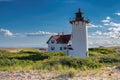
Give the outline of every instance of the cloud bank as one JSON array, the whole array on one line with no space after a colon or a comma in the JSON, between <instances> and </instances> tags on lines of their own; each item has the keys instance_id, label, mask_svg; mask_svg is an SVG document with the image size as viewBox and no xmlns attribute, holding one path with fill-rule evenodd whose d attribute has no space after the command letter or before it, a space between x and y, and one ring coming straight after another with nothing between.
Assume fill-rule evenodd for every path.
<instances>
[{"instance_id":1,"label":"cloud bank","mask_svg":"<svg viewBox=\"0 0 120 80\"><path fill-rule=\"evenodd\" d=\"M34 32L28 33L14 33L9 30L5 29L0 29L0 34L10 37L22 37L35 36L41 36L52 35L56 35L58 33L54 33L43 31Z\"/></svg>"},{"instance_id":2,"label":"cloud bank","mask_svg":"<svg viewBox=\"0 0 120 80\"><path fill-rule=\"evenodd\" d=\"M110 16L106 16L108 17L104 17L106 18L102 20L99 22L103 22L98 24L103 27L101 27L101 28L96 25L92 24L93 25L89 24L91 25L89 26L94 26L89 28L95 28L93 30L94 32L89 33L89 38L88 36L89 40L89 47L93 47L106 46L119 46L120 44L120 22L115 22L116 20L114 22L114 18L113 16L112 20ZM120 13L115 13L115 15L120 16Z\"/></svg>"},{"instance_id":3,"label":"cloud bank","mask_svg":"<svg viewBox=\"0 0 120 80\"><path fill-rule=\"evenodd\" d=\"M107 37L112 39L112 38L116 39L120 39L120 23L117 23L113 21L112 22L113 18L111 21L111 17L107 16L105 19L101 20L102 24L100 25L104 25L103 28L99 29L98 28L95 32L91 32L93 33L89 36L95 36L99 37L104 36L105 39ZM115 13L116 15L120 15L120 13ZM93 25L92 24L92 26L93 26ZM96 27L96 26L95 25L95 27ZM103 30L104 29L106 30Z\"/></svg>"},{"instance_id":4,"label":"cloud bank","mask_svg":"<svg viewBox=\"0 0 120 80\"><path fill-rule=\"evenodd\" d=\"M106 18L106 19L100 21L105 23L107 22L110 22L110 18L111 19L108 15Z\"/></svg>"},{"instance_id":5,"label":"cloud bank","mask_svg":"<svg viewBox=\"0 0 120 80\"><path fill-rule=\"evenodd\" d=\"M120 12L114 14L118 15L116 16L120 16Z\"/></svg>"},{"instance_id":6,"label":"cloud bank","mask_svg":"<svg viewBox=\"0 0 120 80\"><path fill-rule=\"evenodd\" d=\"M42 31L37 31L39 32L27 33L23 34L26 36L39 36L52 35L56 35L58 33L54 33Z\"/></svg>"},{"instance_id":7,"label":"cloud bank","mask_svg":"<svg viewBox=\"0 0 120 80\"><path fill-rule=\"evenodd\" d=\"M10 30L4 29L0 29L0 33L6 35L4 36L8 36L12 37L13 35L13 34Z\"/></svg>"},{"instance_id":8,"label":"cloud bank","mask_svg":"<svg viewBox=\"0 0 120 80\"><path fill-rule=\"evenodd\" d=\"M91 23L87 24L87 27L89 28L93 28L104 27L100 25L96 25L94 24Z\"/></svg>"}]
</instances>

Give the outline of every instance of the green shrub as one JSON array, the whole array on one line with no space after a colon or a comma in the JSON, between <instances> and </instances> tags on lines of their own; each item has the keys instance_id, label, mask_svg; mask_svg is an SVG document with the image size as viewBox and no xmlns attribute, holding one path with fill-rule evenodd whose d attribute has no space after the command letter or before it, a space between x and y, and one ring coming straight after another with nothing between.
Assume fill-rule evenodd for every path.
<instances>
[{"instance_id":1,"label":"green shrub","mask_svg":"<svg viewBox=\"0 0 120 80\"><path fill-rule=\"evenodd\" d=\"M106 54L104 55L109 54L115 54L117 52L113 49L109 48L90 48L89 51L96 52L102 54Z\"/></svg>"},{"instance_id":2,"label":"green shrub","mask_svg":"<svg viewBox=\"0 0 120 80\"><path fill-rule=\"evenodd\" d=\"M60 64L60 65L67 66L73 68L81 68L81 69L85 66L90 69L97 68L101 66L101 64L100 63L96 61L91 58L83 58L75 57L71 57L65 56L67 57L61 57L47 62L48 65L53 66Z\"/></svg>"},{"instance_id":3,"label":"green shrub","mask_svg":"<svg viewBox=\"0 0 120 80\"><path fill-rule=\"evenodd\" d=\"M99 62L102 63L118 63L119 62L120 64L120 57L119 56L117 57L107 56L103 56L105 57L101 57Z\"/></svg>"},{"instance_id":4,"label":"green shrub","mask_svg":"<svg viewBox=\"0 0 120 80\"><path fill-rule=\"evenodd\" d=\"M44 54L50 56L48 57L59 56L65 56L65 52L49 52L45 53L42 54Z\"/></svg>"},{"instance_id":5,"label":"green shrub","mask_svg":"<svg viewBox=\"0 0 120 80\"><path fill-rule=\"evenodd\" d=\"M70 69L68 72L68 77L72 78L73 77L75 76L75 70Z\"/></svg>"},{"instance_id":6,"label":"green shrub","mask_svg":"<svg viewBox=\"0 0 120 80\"><path fill-rule=\"evenodd\" d=\"M2 58L8 53L10 53L5 50L0 50L0 58Z\"/></svg>"},{"instance_id":7,"label":"green shrub","mask_svg":"<svg viewBox=\"0 0 120 80\"><path fill-rule=\"evenodd\" d=\"M48 59L49 56L48 55L38 54L34 54L32 55L19 57L16 57L16 59L23 60L29 60L34 61L41 60Z\"/></svg>"},{"instance_id":8,"label":"green shrub","mask_svg":"<svg viewBox=\"0 0 120 80\"><path fill-rule=\"evenodd\" d=\"M0 66L11 66L15 64L16 64L16 60L14 59L10 60L12 59L8 59L6 58L4 59L0 59Z\"/></svg>"},{"instance_id":9,"label":"green shrub","mask_svg":"<svg viewBox=\"0 0 120 80\"><path fill-rule=\"evenodd\" d=\"M0 54L4 54L9 53L8 51L4 50L0 50Z\"/></svg>"},{"instance_id":10,"label":"green shrub","mask_svg":"<svg viewBox=\"0 0 120 80\"><path fill-rule=\"evenodd\" d=\"M63 72L58 76L61 77L64 79L65 78L69 78L67 77L73 78L75 76L76 72L77 71L73 68L69 68L68 70L61 71Z\"/></svg>"}]
</instances>

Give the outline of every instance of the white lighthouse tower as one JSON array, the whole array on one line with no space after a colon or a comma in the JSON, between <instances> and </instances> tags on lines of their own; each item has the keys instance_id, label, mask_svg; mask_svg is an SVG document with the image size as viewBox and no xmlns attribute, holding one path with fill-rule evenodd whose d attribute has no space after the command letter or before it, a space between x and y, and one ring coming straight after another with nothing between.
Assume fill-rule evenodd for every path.
<instances>
[{"instance_id":1,"label":"white lighthouse tower","mask_svg":"<svg viewBox=\"0 0 120 80\"><path fill-rule=\"evenodd\" d=\"M86 24L90 22L89 21L84 19L83 14L80 10L81 9L79 9L75 16L76 16L75 19L71 20L70 21L71 25L72 23L72 37L71 38L72 44L70 45L69 46L68 50L67 55L71 56L75 56L84 57L88 56L88 33L87 29Z\"/></svg>"}]
</instances>

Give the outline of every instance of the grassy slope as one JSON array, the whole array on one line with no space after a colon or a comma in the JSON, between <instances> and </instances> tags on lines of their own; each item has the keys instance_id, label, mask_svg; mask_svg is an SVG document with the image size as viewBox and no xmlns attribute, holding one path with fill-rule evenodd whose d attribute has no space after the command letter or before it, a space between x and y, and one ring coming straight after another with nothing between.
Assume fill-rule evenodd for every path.
<instances>
[{"instance_id":1,"label":"grassy slope","mask_svg":"<svg viewBox=\"0 0 120 80\"><path fill-rule=\"evenodd\" d=\"M67 56L66 57L64 52L50 53L40 53L38 50L34 49L23 49L19 52L14 53L10 52L9 53L7 48L7 50L5 49L0 50L0 70L44 70L42 69L48 70L52 70L57 71L57 70L61 71L68 70L83 70L94 69L99 68L103 66L113 65L120 66L120 47L110 47L108 48L90 48L89 50L89 54L90 56L85 58L73 57Z\"/></svg>"}]
</instances>

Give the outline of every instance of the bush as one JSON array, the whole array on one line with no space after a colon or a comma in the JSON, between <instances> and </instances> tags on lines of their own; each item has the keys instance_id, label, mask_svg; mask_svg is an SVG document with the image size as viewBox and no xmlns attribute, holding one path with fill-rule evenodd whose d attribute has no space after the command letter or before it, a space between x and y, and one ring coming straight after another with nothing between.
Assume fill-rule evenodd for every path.
<instances>
[{"instance_id":1,"label":"bush","mask_svg":"<svg viewBox=\"0 0 120 80\"><path fill-rule=\"evenodd\" d=\"M6 59L8 58L4 59L0 59L0 66L11 66L15 64L16 64L16 60L14 59L10 60L12 59Z\"/></svg>"},{"instance_id":2,"label":"bush","mask_svg":"<svg viewBox=\"0 0 120 80\"><path fill-rule=\"evenodd\" d=\"M81 69L85 66L90 69L97 68L101 66L101 64L98 64L100 63L96 61L91 58L85 58L73 57L69 57L65 56L67 57L60 57L59 59L55 59L47 62L48 65L53 66L60 64L60 65L67 66L73 68L81 68Z\"/></svg>"},{"instance_id":3,"label":"bush","mask_svg":"<svg viewBox=\"0 0 120 80\"><path fill-rule=\"evenodd\" d=\"M105 57L101 57L99 62L102 63L116 63L120 62L120 57L116 57L108 56L103 56Z\"/></svg>"},{"instance_id":4,"label":"bush","mask_svg":"<svg viewBox=\"0 0 120 80\"><path fill-rule=\"evenodd\" d=\"M9 53L8 51L4 50L0 50L0 54L4 54Z\"/></svg>"},{"instance_id":5,"label":"bush","mask_svg":"<svg viewBox=\"0 0 120 80\"><path fill-rule=\"evenodd\" d=\"M102 54L106 54L104 55L109 54L115 54L117 52L115 50L108 48L90 48L89 51L96 52Z\"/></svg>"},{"instance_id":6,"label":"bush","mask_svg":"<svg viewBox=\"0 0 120 80\"><path fill-rule=\"evenodd\" d=\"M46 52L48 53L42 53L49 56L49 57L58 56L56 57L61 56L65 56L66 55L65 52L48 52L50 53Z\"/></svg>"},{"instance_id":7,"label":"bush","mask_svg":"<svg viewBox=\"0 0 120 80\"><path fill-rule=\"evenodd\" d=\"M73 78L75 76L76 72L76 70L72 68L68 69L70 70L66 70L62 72L59 76L63 78L69 78L67 77Z\"/></svg>"},{"instance_id":8,"label":"bush","mask_svg":"<svg viewBox=\"0 0 120 80\"><path fill-rule=\"evenodd\" d=\"M0 50L0 58L4 57L7 53L10 53L5 50Z\"/></svg>"}]
</instances>

